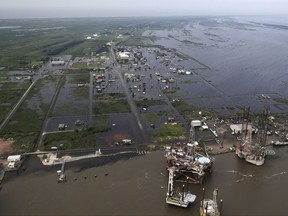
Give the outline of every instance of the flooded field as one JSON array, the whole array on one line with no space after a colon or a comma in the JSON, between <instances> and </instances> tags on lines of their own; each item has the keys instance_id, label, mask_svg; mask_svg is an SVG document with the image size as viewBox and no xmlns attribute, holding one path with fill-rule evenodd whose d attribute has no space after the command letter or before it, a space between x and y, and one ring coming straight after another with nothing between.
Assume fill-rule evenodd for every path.
<instances>
[{"instance_id":1,"label":"flooded field","mask_svg":"<svg viewBox=\"0 0 288 216\"><path fill-rule=\"evenodd\" d=\"M240 113L243 106L250 106L252 114L258 114L263 111L263 107L269 107L271 114L287 114L287 102L286 98L288 81L285 75L287 71L286 39L288 31L283 24L261 20L238 17L231 18L209 17L192 17L179 21L174 21L166 27L152 28L156 30L147 30L139 27L139 31L144 32L141 38L148 46L128 46L124 43L114 44L105 44L104 48L98 53L90 47L87 47L85 56L75 56L67 53L49 58L41 68L33 71L31 83L44 80L43 84L37 86L36 92L24 101L27 105L22 115L28 117L37 113L37 126L40 136L44 133L59 133L59 129L72 132L89 129L94 130L89 132L91 145L98 147L107 145L105 137L109 135L109 146L118 141L117 137L133 138L137 144L145 144L177 141L183 135L186 140L190 121L195 118L202 118L197 113L206 110L209 116L218 114L222 117L230 117ZM175 121L180 126L177 134L172 134L167 126L168 119ZM38 136L36 131L27 141L25 134L18 143L26 141L29 147L33 145ZM6 73L14 79L19 79L17 70ZM129 57L122 61L119 54L127 52ZM11 128L21 117L6 124ZM16 131L24 130L21 125L13 133L15 137L19 135ZM3 103L3 110L7 110L11 104ZM125 42L133 41L131 34ZM62 141L58 138L57 143L61 145ZM119 35L115 29L115 37ZM73 46L79 44L74 41ZM170 136L168 140L164 138Z\"/></svg>"},{"instance_id":2,"label":"flooded field","mask_svg":"<svg viewBox=\"0 0 288 216\"><path fill-rule=\"evenodd\" d=\"M100 148L105 153L111 152L130 151L126 153L68 163L66 167L67 183L57 183L57 174L58 166L44 167L36 157L32 156L26 160L19 173L11 172L6 175L0 191L0 215L180 215L198 215L203 186L207 189L207 196L212 195L213 188L219 188L219 197L224 200L223 215L287 215L287 209L282 201L286 199L287 192L287 147L275 149L277 155L268 157L261 168L248 164L231 153L216 156L212 175L205 179L204 185L190 185L189 190L197 195L196 202L185 209L170 206L165 203L167 188L167 173L165 167L164 151L146 153L146 144L162 145L189 139L190 119L204 117L198 111L207 111L210 118L217 113L224 116L229 116L239 112L243 106L250 106L253 113L260 113L267 106L273 114L287 114L287 58L288 32L286 24L271 23L247 18L218 18L204 17L191 19L173 27L147 30L143 34L143 40L150 39L153 44L146 47L136 46L109 46L109 54L105 52L96 55L89 51L88 57L67 58L61 66L53 66L51 60L33 78L45 80L25 101L25 109L19 109L19 113L23 115L22 128L28 128L24 121L29 121L39 132L40 136L51 133L54 137L44 140L47 149L63 146L69 148L87 148L90 153ZM212 129L202 133L197 131L196 138L212 141L206 143L209 148L221 148L211 130L217 130L214 119L207 125ZM233 146L237 137L219 127L222 132L223 140L226 131L226 145ZM20 129L26 145L36 142L37 132L24 134ZM131 57L128 61L121 61L113 56L121 51L130 53ZM17 122L12 120L8 125L13 132ZM90 59L95 68L86 68ZM73 149L70 154L84 154ZM128 146L120 142L128 138ZM31 121L31 116L36 120L37 125ZM31 136L30 143L25 140ZM275 138L269 135L269 141ZM11 207L11 203L18 208ZM176 185L181 188L181 183ZM23 112L29 112L29 116Z\"/></svg>"},{"instance_id":3,"label":"flooded field","mask_svg":"<svg viewBox=\"0 0 288 216\"><path fill-rule=\"evenodd\" d=\"M210 107L214 109L221 109L225 104L250 106L256 112L262 110L262 106L269 106L272 112L277 113L286 113L286 109L279 108L276 102L271 99L259 100L258 97L263 94L272 98L283 97L287 94L287 78L284 77L287 72L286 50L288 30L275 25L265 25L259 21L249 21L249 19L225 18L207 18L207 19L195 21L188 24L182 29L146 31L143 36L153 36L158 39L153 43L169 48L174 48L196 59L210 68L202 71L196 70L197 74L203 82L189 85L191 95L190 99L186 97L188 101L199 103L201 105Z\"/></svg>"}]
</instances>

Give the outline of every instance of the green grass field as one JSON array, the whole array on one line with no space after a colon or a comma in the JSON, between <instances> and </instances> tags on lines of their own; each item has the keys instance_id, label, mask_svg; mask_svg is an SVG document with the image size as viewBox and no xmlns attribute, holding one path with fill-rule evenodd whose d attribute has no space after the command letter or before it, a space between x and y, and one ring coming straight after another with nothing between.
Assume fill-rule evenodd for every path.
<instances>
[{"instance_id":1,"label":"green grass field","mask_svg":"<svg viewBox=\"0 0 288 216\"><path fill-rule=\"evenodd\" d=\"M163 125L157 129L156 129L157 131L155 135L153 135L153 140L156 142L162 142L176 140L186 138L188 137L186 137L188 134L185 135L185 130L183 126L179 124L172 125L170 124L167 124Z\"/></svg>"},{"instance_id":2,"label":"green grass field","mask_svg":"<svg viewBox=\"0 0 288 216\"><path fill-rule=\"evenodd\" d=\"M20 27L13 29L0 29L0 67L4 67L9 70L23 68L28 68L37 62L45 61L48 56L59 56L67 54L75 56L81 56L88 55L92 52L98 52L107 51L105 44L111 41L128 45L143 45L142 32L147 29L161 29L174 27L178 25L177 19L159 18L86 18L80 19L39 19L35 20L31 19L23 20L14 19L8 20L2 20L3 25ZM101 37L90 40L86 40L86 36L91 36L96 33ZM125 39L116 39L119 34L125 35Z\"/></svg>"}]
</instances>

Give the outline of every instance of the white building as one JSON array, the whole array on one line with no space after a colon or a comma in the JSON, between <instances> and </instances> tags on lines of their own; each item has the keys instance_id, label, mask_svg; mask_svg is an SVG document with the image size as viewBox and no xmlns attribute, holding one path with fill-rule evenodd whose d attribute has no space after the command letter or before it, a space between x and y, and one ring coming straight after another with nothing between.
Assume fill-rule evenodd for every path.
<instances>
[{"instance_id":1,"label":"white building","mask_svg":"<svg viewBox=\"0 0 288 216\"><path fill-rule=\"evenodd\" d=\"M13 169L17 167L16 166L20 164L22 156L21 158L21 155L10 155L12 156L8 156L7 160L8 164L7 166L9 169Z\"/></svg>"},{"instance_id":2,"label":"white building","mask_svg":"<svg viewBox=\"0 0 288 216\"><path fill-rule=\"evenodd\" d=\"M59 60L57 61L52 61L51 64L53 66L64 66L65 62L63 60Z\"/></svg>"},{"instance_id":3,"label":"white building","mask_svg":"<svg viewBox=\"0 0 288 216\"><path fill-rule=\"evenodd\" d=\"M240 134L244 131L242 130L246 130L246 125L243 126L243 124L234 124L230 125L230 128L232 132L232 134ZM255 132L256 134L257 130L255 127L254 128L252 124L248 124L247 126L247 130L250 131Z\"/></svg>"},{"instance_id":4,"label":"white building","mask_svg":"<svg viewBox=\"0 0 288 216\"><path fill-rule=\"evenodd\" d=\"M191 123L191 127L198 127L202 126L202 122L199 120L192 120Z\"/></svg>"},{"instance_id":5,"label":"white building","mask_svg":"<svg viewBox=\"0 0 288 216\"><path fill-rule=\"evenodd\" d=\"M119 52L118 55L121 61L122 60L129 60L130 56L130 53L128 52Z\"/></svg>"}]
</instances>

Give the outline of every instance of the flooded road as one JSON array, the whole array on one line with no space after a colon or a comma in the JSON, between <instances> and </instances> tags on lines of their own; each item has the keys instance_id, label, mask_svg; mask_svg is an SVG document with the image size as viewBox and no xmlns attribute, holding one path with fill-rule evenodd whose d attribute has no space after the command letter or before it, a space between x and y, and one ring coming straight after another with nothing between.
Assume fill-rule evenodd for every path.
<instances>
[{"instance_id":1,"label":"flooded road","mask_svg":"<svg viewBox=\"0 0 288 216\"><path fill-rule=\"evenodd\" d=\"M79 161L66 164L67 183L57 183L57 177L56 170L61 167L44 167L33 157L25 163L26 171L21 171L18 176L14 173L10 173L6 176L0 192L0 215L7 215L164 215L177 215L181 216L198 215L200 202L202 195L202 188L206 187L206 197L212 196L213 188L219 188L219 198L223 200L223 215L262 215L287 215L287 207L283 203L287 196L288 190L287 184L288 178L287 157L288 147L274 149L277 156L268 157L263 166L257 167L237 158L234 153L230 153L216 156L212 175L205 179L204 185L197 185L189 184L189 190L197 196L196 201L186 209L167 205L165 199L167 188L167 173L165 169L165 163L164 152L159 151L144 155L128 154L124 155Z\"/></svg>"},{"instance_id":2,"label":"flooded road","mask_svg":"<svg viewBox=\"0 0 288 216\"><path fill-rule=\"evenodd\" d=\"M215 188L219 188L219 198L223 199L223 215L251 215L255 216L276 215L287 215L287 208L284 202L288 193L288 189L286 185L288 181L288 147L275 149L276 155L267 158L263 166L257 167L237 158L234 153L225 154L216 156L212 175L205 179L204 185L189 185L189 191L197 195L196 201L186 209L167 205L165 201L167 189L167 173L165 167L164 151L154 152L142 155L132 153L107 157L90 159L69 163L66 167L67 183L59 183L56 172L60 167L43 167L37 158L32 157L24 164L25 170L21 169L20 174L10 173L6 175L0 191L0 215L134 215L161 215L182 216L199 215L199 207L202 194L202 187L206 188L206 196L212 196L212 192ZM170 85L174 87L181 85L181 91L174 96L205 107L227 111L223 108L238 105L247 105L262 111L263 105L269 105L273 113L287 113L287 104L278 104L271 99L259 99L259 95L265 94L274 98L286 97L287 93L287 36L288 30L248 23L248 24L228 22L224 25L222 20L216 20L189 25L182 31L177 30L153 31L153 34L160 38L155 43L167 47L176 48L196 59L190 66L187 62L181 61L188 69L193 68L193 75L183 77L179 75L179 82ZM114 142L113 135L124 134L128 137L130 130L136 143L140 143L145 136L141 136L138 115L135 111L131 114L111 114L109 121L109 125L114 125L111 132L104 133L99 138L101 147L113 146ZM154 59L155 55L149 55L147 50L147 58L156 64L158 71L148 70L144 80L151 92L144 93L150 97L159 99L166 84L158 83L155 72L161 72L164 78L175 77L166 71L168 67L164 67ZM62 120L56 117L50 119L47 131L53 131ZM68 117L70 126L78 119L89 121L89 117L79 115L74 118ZM70 90L63 89L60 99L66 98ZM128 91L113 85L113 90L123 92ZM151 82L160 86L153 88ZM87 108L89 104L85 102L83 108ZM143 92L139 92L138 96L143 96ZM67 110L59 109L63 113Z\"/></svg>"}]
</instances>

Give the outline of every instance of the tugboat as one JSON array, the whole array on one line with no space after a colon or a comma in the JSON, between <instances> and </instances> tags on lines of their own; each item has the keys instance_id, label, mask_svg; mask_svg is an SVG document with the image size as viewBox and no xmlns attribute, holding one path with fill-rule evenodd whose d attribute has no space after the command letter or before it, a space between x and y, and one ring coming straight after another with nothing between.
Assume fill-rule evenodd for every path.
<instances>
[{"instance_id":1,"label":"tugboat","mask_svg":"<svg viewBox=\"0 0 288 216\"><path fill-rule=\"evenodd\" d=\"M200 216L220 216L221 214L222 209L222 205L223 201L221 199L220 202L220 211L218 208L217 199L218 193L218 189L215 189L213 192L213 199L208 199L204 198L204 194L205 190L203 187L203 200L201 201L200 210Z\"/></svg>"},{"instance_id":2,"label":"tugboat","mask_svg":"<svg viewBox=\"0 0 288 216\"><path fill-rule=\"evenodd\" d=\"M268 113L267 108L263 113L263 114L259 120L259 128L256 141L254 143L253 140L252 135L253 129L249 124L249 107L248 109L244 109L243 121L242 126L242 135L241 142L240 144L236 146L236 154L239 158L243 158L244 159L248 162L258 166L263 165L265 161L265 158L267 154L266 148L267 128L266 121Z\"/></svg>"},{"instance_id":3,"label":"tugboat","mask_svg":"<svg viewBox=\"0 0 288 216\"><path fill-rule=\"evenodd\" d=\"M272 142L272 145L275 147L281 146L285 146L288 145L288 142L286 141L277 140L276 142Z\"/></svg>"},{"instance_id":4,"label":"tugboat","mask_svg":"<svg viewBox=\"0 0 288 216\"><path fill-rule=\"evenodd\" d=\"M287 134L283 133L280 133L279 136L279 140L275 141L273 141L270 143L274 146L273 147L285 146L288 145L288 139Z\"/></svg>"},{"instance_id":5,"label":"tugboat","mask_svg":"<svg viewBox=\"0 0 288 216\"><path fill-rule=\"evenodd\" d=\"M182 191L176 190L174 188L174 168L172 167L173 168L169 168L168 190L167 193L166 199L166 203L171 205L175 205L177 206L186 208L189 204L194 202L196 198L196 195L192 194L189 192L188 191L188 186L185 192L185 185L182 186ZM188 185L188 179L187 181L187 187Z\"/></svg>"}]
</instances>

